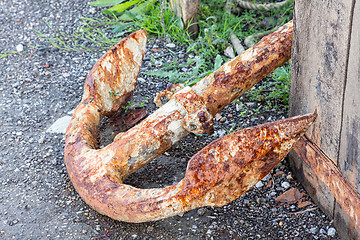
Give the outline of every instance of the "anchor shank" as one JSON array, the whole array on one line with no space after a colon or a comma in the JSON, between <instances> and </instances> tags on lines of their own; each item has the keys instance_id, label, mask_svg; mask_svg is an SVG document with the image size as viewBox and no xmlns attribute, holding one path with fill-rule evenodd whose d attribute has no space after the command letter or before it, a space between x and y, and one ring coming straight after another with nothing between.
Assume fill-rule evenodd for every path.
<instances>
[{"instance_id":1,"label":"anchor shank","mask_svg":"<svg viewBox=\"0 0 360 240\"><path fill-rule=\"evenodd\" d=\"M293 33L293 22L292 20L273 33L264 37L263 39L254 46L248 49L240 55L226 63L213 73L204 78L193 87L193 90L203 98L209 111L213 116L257 83L263 78L269 74L289 60L291 56L291 52Z\"/></svg>"}]
</instances>

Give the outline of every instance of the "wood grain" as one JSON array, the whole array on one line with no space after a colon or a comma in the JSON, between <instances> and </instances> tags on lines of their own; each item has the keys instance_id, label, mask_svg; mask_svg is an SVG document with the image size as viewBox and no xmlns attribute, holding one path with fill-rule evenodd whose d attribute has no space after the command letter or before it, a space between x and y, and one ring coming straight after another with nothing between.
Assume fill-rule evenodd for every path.
<instances>
[{"instance_id":1,"label":"wood grain","mask_svg":"<svg viewBox=\"0 0 360 240\"><path fill-rule=\"evenodd\" d=\"M347 78L345 84L344 93L342 125L340 142L340 146L338 164L339 169L359 194L360 190L360 155L359 150L360 132L360 96L359 92L360 86L360 26L360 2L356 1L354 5L351 33L349 40L350 45L347 72ZM339 225L344 225L348 226L345 237L348 239L360 239L360 232L353 219L348 217L344 208L341 204L335 204L334 221Z\"/></svg>"},{"instance_id":2,"label":"wood grain","mask_svg":"<svg viewBox=\"0 0 360 240\"><path fill-rule=\"evenodd\" d=\"M332 0L320 1L311 0L307 1L296 1L294 7L294 37L292 59L292 65L289 107L290 116L311 112L316 108L319 115L316 122L307 133L311 140L328 156L328 160L333 162L333 166L337 166L339 172L356 193L360 192L360 159L359 155L360 123L360 99L359 94L360 80L360 2L353 0ZM321 173L320 169L314 169L312 165L300 158L297 153L291 152L288 157L295 176L299 179L312 198L329 217L334 219L334 223L340 236L344 239L360 239L358 224L354 222L354 218L347 210L342 198L334 194L329 181L327 183L317 172Z\"/></svg>"},{"instance_id":3,"label":"wood grain","mask_svg":"<svg viewBox=\"0 0 360 240\"><path fill-rule=\"evenodd\" d=\"M317 108L319 117L308 133L309 137L332 159L336 162L339 150L342 115L343 94L345 85L348 48L346 41L350 33L351 13L351 1L337 1L333 0L323 1L309 0L311 1L296 1L294 9L294 34L292 61L292 79L290 88L289 111L291 116L313 111ZM289 160L296 177L300 180L315 202L332 218L334 213L334 198L325 185L321 183L311 168L291 152Z\"/></svg>"}]
</instances>

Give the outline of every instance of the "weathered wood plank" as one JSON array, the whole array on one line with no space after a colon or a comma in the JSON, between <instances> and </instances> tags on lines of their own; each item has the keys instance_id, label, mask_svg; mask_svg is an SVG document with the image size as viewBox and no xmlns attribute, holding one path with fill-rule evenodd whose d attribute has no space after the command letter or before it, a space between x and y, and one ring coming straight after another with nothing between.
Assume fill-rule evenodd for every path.
<instances>
[{"instance_id":1,"label":"weathered wood plank","mask_svg":"<svg viewBox=\"0 0 360 240\"><path fill-rule=\"evenodd\" d=\"M354 6L353 15L353 20L351 28L350 45L347 76L344 94L342 126L338 166L341 171L351 185L356 189L359 194L360 190L360 151L359 147L360 137L360 75L360 2L356 1ZM353 220L344 214L345 209L338 205L336 205L334 218L337 225L349 226L349 228L343 235L345 235L347 239L360 239L360 231L354 227L356 225Z\"/></svg>"},{"instance_id":2,"label":"weathered wood plank","mask_svg":"<svg viewBox=\"0 0 360 240\"><path fill-rule=\"evenodd\" d=\"M338 1L334 0L320 1L311 0L307 1L297 1L295 4L295 33L292 63L292 79L290 92L291 96L290 101L290 115L296 115L314 111L315 106L318 110L319 116L314 128L310 134L311 139L325 151L331 159L337 160L338 154L338 148L340 136L341 117L341 113L346 65L348 49L347 40L349 33L351 6L351 1L345 0Z\"/></svg>"},{"instance_id":3,"label":"weathered wood plank","mask_svg":"<svg viewBox=\"0 0 360 240\"><path fill-rule=\"evenodd\" d=\"M290 89L290 99L289 108L291 117L313 111L317 108L319 116L312 128L308 132L310 138L332 159L336 161L338 157L342 116L341 110L343 101L344 83L346 76L348 45L346 41L350 32L351 13L352 1L345 0L337 1L333 0L321 1L310 0L308 1L296 1L294 9L295 25L295 35L293 44L292 65L292 79ZM305 188L314 199L331 218L334 212L334 197L326 186L322 183L309 165L305 163L293 152L290 156L290 164L292 165L294 173L302 182Z\"/></svg>"},{"instance_id":4,"label":"weathered wood plank","mask_svg":"<svg viewBox=\"0 0 360 240\"><path fill-rule=\"evenodd\" d=\"M360 2L357 1L354 9L352 29L350 45L348 71L346 85L344 94L343 115L343 119L341 137L339 159L339 167L352 185L357 188L357 191L360 192L360 154L359 150L360 132Z\"/></svg>"},{"instance_id":5,"label":"weathered wood plank","mask_svg":"<svg viewBox=\"0 0 360 240\"><path fill-rule=\"evenodd\" d=\"M188 31L193 34L196 35L198 32L198 25L196 24L197 20L197 13L199 2L199 0L170 0L172 10L175 12L177 16L182 18L184 23L185 27L188 27Z\"/></svg>"}]
</instances>

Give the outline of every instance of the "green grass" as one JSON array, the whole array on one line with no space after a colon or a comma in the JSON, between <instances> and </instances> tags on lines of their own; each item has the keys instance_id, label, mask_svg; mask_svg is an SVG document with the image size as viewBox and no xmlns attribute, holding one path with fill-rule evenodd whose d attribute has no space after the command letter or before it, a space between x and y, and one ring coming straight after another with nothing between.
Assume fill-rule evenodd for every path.
<instances>
[{"instance_id":1,"label":"green grass","mask_svg":"<svg viewBox=\"0 0 360 240\"><path fill-rule=\"evenodd\" d=\"M134 23L120 23L117 19L104 17L102 18L82 18L81 24L70 34L65 33L49 23L44 20L47 25L53 32L52 36L48 36L38 31L38 35L46 39L55 47L62 50L71 51L81 52L86 51L101 51L110 48L121 40L125 34L131 33L134 29L133 27Z\"/></svg>"},{"instance_id":2,"label":"green grass","mask_svg":"<svg viewBox=\"0 0 360 240\"><path fill-rule=\"evenodd\" d=\"M286 110L288 109L289 99L289 95L290 75L291 67L288 61L286 64L278 68L272 73L263 81L248 91L244 94L244 98L251 101L260 102L268 109L272 108L273 109L277 109L282 108Z\"/></svg>"},{"instance_id":3,"label":"green grass","mask_svg":"<svg viewBox=\"0 0 360 240\"><path fill-rule=\"evenodd\" d=\"M4 53L0 53L0 59L4 58L12 54L16 54L19 52L15 51L7 51Z\"/></svg>"},{"instance_id":4,"label":"green grass","mask_svg":"<svg viewBox=\"0 0 360 240\"><path fill-rule=\"evenodd\" d=\"M215 71L227 58L223 56L224 49L230 45L230 32L234 33L240 40L244 40L247 36L279 27L292 19L293 3L289 3L278 9L270 11L238 9L233 2L232 14L226 14L224 8L227 0L216 0L200 1L198 15L199 34L196 39L192 39L184 25L171 9L168 1L144 0L97 0L89 4L96 7L102 7L104 15L98 18L83 18L82 22L72 34L66 34L48 23L49 28L53 29L53 35L49 36L40 33L38 34L49 40L54 47L69 51L99 51L110 48L122 38L132 32L141 28L146 29L150 35L160 38L167 37L187 47L187 52L191 52L196 57L183 64L166 64L157 71L146 72L145 74L160 78L167 78L171 82L179 82L189 85L193 85L203 77ZM250 89L250 99L257 101L263 101L269 106L274 104L273 98L277 104L288 105L288 90L290 66L288 65L277 70L270 76L271 80L266 83L264 87ZM183 67L191 67L193 71L185 73L179 70ZM268 2L261 0L252 0L252 2L261 3Z\"/></svg>"}]
</instances>

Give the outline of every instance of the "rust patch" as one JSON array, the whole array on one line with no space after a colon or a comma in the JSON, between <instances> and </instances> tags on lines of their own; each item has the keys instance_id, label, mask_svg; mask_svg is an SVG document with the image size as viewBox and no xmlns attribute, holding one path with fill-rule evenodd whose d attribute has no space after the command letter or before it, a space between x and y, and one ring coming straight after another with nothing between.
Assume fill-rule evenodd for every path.
<instances>
[{"instance_id":1,"label":"rust patch","mask_svg":"<svg viewBox=\"0 0 360 240\"><path fill-rule=\"evenodd\" d=\"M294 149L299 156L312 170L316 174L320 181L324 183L333 195L338 203L356 226L360 229L360 197L357 192L354 188L346 179L341 173L332 160L313 142L306 136L303 136L297 144Z\"/></svg>"},{"instance_id":2,"label":"rust patch","mask_svg":"<svg viewBox=\"0 0 360 240\"><path fill-rule=\"evenodd\" d=\"M232 60L226 63L217 71L207 77L207 85L200 82L195 85L193 89L202 96L209 111L213 116L231 102L237 98L244 92L252 87L264 77L283 64L288 61L291 55L291 51L293 31L292 21L282 27L274 33L264 37L259 43L245 51L244 53ZM213 104L215 99L218 104Z\"/></svg>"},{"instance_id":3,"label":"rust patch","mask_svg":"<svg viewBox=\"0 0 360 240\"><path fill-rule=\"evenodd\" d=\"M124 119L125 123L126 124L128 128L132 127L137 124L137 123L148 115L148 111L144 108L134 108L136 109L131 109L129 112L124 115Z\"/></svg>"}]
</instances>

